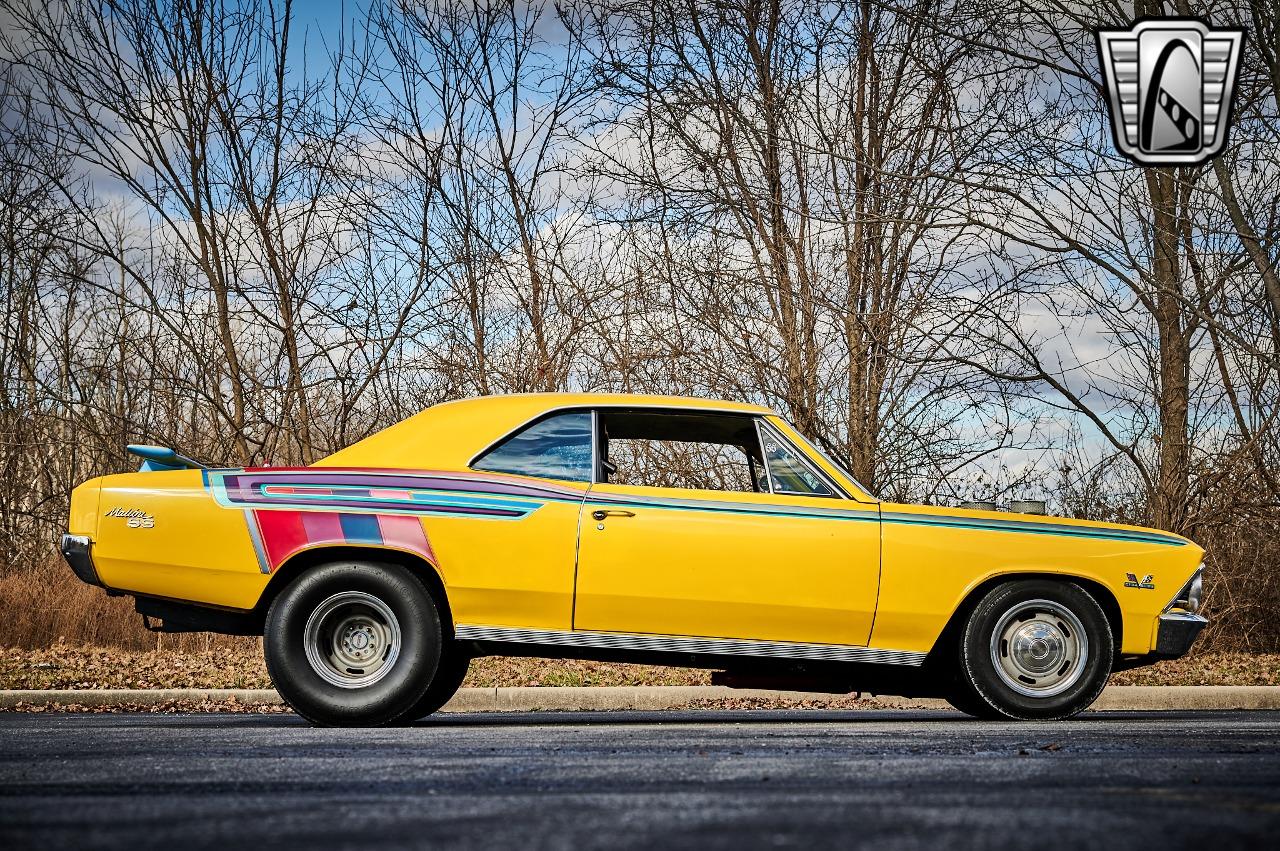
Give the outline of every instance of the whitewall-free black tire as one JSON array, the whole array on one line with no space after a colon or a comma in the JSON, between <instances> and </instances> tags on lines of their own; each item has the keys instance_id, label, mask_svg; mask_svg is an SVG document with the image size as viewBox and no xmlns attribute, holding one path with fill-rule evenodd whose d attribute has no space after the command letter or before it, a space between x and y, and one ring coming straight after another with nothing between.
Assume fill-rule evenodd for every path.
<instances>
[{"instance_id":1,"label":"whitewall-free black tire","mask_svg":"<svg viewBox=\"0 0 1280 851\"><path fill-rule=\"evenodd\" d=\"M395 722L420 701L434 678L442 647L440 620L435 604L424 586L403 567L359 561L341 561L314 567L293 580L272 603L266 619L263 643L267 669L282 698L299 714L316 724L331 726L374 726Z\"/></svg>"},{"instance_id":2,"label":"whitewall-free black tire","mask_svg":"<svg viewBox=\"0 0 1280 851\"><path fill-rule=\"evenodd\" d=\"M951 699L952 704L976 717L1024 720L1053 720L1071 717L1088 708L1099 696L1109 677L1114 657L1114 639L1107 616L1095 598L1074 582L1046 579L1010 580L988 592L972 610L960 635L957 684Z\"/></svg>"}]
</instances>

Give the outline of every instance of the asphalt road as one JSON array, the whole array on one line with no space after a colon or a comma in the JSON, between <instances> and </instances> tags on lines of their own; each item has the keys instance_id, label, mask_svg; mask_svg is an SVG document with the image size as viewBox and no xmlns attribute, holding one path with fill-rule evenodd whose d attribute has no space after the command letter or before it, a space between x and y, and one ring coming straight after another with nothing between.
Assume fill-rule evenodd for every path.
<instances>
[{"instance_id":1,"label":"asphalt road","mask_svg":"<svg viewBox=\"0 0 1280 851\"><path fill-rule=\"evenodd\" d=\"M512 848L850 847L901 848L1280 848L1280 713L1097 713L1068 722L1036 725L976 722L949 712L819 712L500 714L442 716L413 728L353 731L313 729L291 715L114 715L0 714L0 848L116 848L194 849L455 847Z\"/></svg>"}]
</instances>

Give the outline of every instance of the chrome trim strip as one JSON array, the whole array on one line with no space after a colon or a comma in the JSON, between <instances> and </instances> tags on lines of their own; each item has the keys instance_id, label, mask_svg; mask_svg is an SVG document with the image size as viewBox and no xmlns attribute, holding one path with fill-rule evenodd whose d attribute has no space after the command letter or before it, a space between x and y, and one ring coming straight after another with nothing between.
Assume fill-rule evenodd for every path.
<instances>
[{"instance_id":1,"label":"chrome trim strip","mask_svg":"<svg viewBox=\"0 0 1280 851\"><path fill-rule=\"evenodd\" d=\"M802 659L900 665L918 667L925 661L926 653L889 650L857 646L714 638L703 638L580 631L564 631L458 625L455 631L456 639L572 647L792 659Z\"/></svg>"},{"instance_id":2,"label":"chrome trim strip","mask_svg":"<svg viewBox=\"0 0 1280 851\"><path fill-rule=\"evenodd\" d=\"M1207 618L1201 615L1183 611L1172 611L1161 614L1158 618L1161 623L1170 622L1184 622L1197 623L1207 625L1208 621Z\"/></svg>"},{"instance_id":3,"label":"chrome trim strip","mask_svg":"<svg viewBox=\"0 0 1280 851\"><path fill-rule=\"evenodd\" d=\"M601 456L600 449L600 435L599 412L593 408L590 412L591 418L591 473L589 485L594 485L602 481L602 464L604 460Z\"/></svg>"},{"instance_id":4,"label":"chrome trim strip","mask_svg":"<svg viewBox=\"0 0 1280 851\"><path fill-rule=\"evenodd\" d=\"M246 507L243 511L245 517L251 542L261 573L270 575L271 571L270 562L267 557L264 544L262 540L261 533L254 510Z\"/></svg>"}]
</instances>

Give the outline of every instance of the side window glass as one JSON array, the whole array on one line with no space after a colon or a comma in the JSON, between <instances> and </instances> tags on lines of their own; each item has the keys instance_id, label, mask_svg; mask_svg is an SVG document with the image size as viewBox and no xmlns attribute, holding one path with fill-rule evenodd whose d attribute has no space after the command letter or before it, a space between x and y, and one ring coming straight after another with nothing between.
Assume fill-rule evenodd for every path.
<instances>
[{"instance_id":1,"label":"side window glass","mask_svg":"<svg viewBox=\"0 0 1280 851\"><path fill-rule=\"evenodd\" d=\"M749 415L717 412L676 411L638 408L601 410L598 414L602 480L609 483L674 489L740 492L768 492L768 481L765 475L754 418Z\"/></svg>"},{"instance_id":2,"label":"side window glass","mask_svg":"<svg viewBox=\"0 0 1280 851\"><path fill-rule=\"evenodd\" d=\"M619 484L669 488L751 492L768 489L753 474L760 466L753 463L743 447L729 444L705 443L666 440L610 439L608 444L609 460L615 471L608 481Z\"/></svg>"},{"instance_id":3,"label":"side window glass","mask_svg":"<svg viewBox=\"0 0 1280 851\"><path fill-rule=\"evenodd\" d=\"M771 476L773 480L775 492L779 493L834 497L834 492L796 453L790 446L784 443L767 428L761 428L761 435L764 456Z\"/></svg>"},{"instance_id":4,"label":"side window glass","mask_svg":"<svg viewBox=\"0 0 1280 851\"><path fill-rule=\"evenodd\" d=\"M572 412L553 416L528 426L489 451L472 466L475 470L579 481L590 481L592 462L592 418L590 412Z\"/></svg>"}]
</instances>

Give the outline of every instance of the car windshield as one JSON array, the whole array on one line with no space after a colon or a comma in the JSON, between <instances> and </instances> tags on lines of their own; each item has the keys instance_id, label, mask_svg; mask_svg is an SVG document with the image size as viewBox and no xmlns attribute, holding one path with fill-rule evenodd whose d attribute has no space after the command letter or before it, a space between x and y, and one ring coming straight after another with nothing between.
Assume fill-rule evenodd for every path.
<instances>
[{"instance_id":1,"label":"car windshield","mask_svg":"<svg viewBox=\"0 0 1280 851\"><path fill-rule=\"evenodd\" d=\"M810 440L789 421L784 420L805 447L823 459L867 495L874 499L880 499L880 497L853 475L847 466L834 458Z\"/></svg>"}]
</instances>

